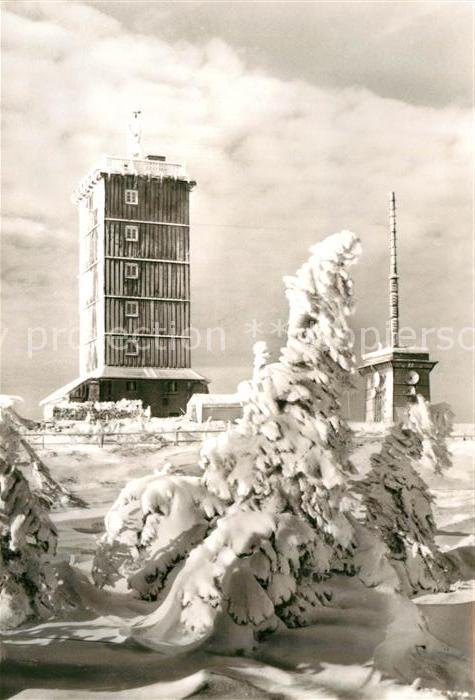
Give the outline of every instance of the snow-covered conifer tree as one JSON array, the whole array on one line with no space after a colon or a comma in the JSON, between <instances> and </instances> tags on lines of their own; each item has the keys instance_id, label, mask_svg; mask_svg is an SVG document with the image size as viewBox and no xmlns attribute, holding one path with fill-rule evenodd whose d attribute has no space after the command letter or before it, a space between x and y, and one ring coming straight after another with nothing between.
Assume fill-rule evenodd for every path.
<instances>
[{"instance_id":1,"label":"snow-covered conifer tree","mask_svg":"<svg viewBox=\"0 0 475 700\"><path fill-rule=\"evenodd\" d=\"M29 469L27 473L28 484L33 493L51 509L60 506L87 507L86 503L79 497L71 493L63 486L54 480L48 467L40 458L36 451L25 438L24 433L35 426L35 422L24 418L17 413L13 406L14 400L21 400L21 397L11 397L0 394L0 407L3 412L4 420L7 420L11 428L16 431L19 444L18 453L26 453L29 463Z\"/></svg>"},{"instance_id":2,"label":"snow-covered conifer tree","mask_svg":"<svg viewBox=\"0 0 475 700\"><path fill-rule=\"evenodd\" d=\"M31 615L45 616L49 614L54 606L55 591L58 585L57 578L51 563L55 553L57 537L55 529L43 504L31 491L25 478L15 466L19 445L19 436L3 405L0 409L0 628L16 627Z\"/></svg>"},{"instance_id":3,"label":"snow-covered conifer tree","mask_svg":"<svg viewBox=\"0 0 475 700\"><path fill-rule=\"evenodd\" d=\"M234 427L204 445L202 456L203 476L199 484L186 485L183 479L171 483L169 476L156 476L135 483L130 491L122 494L106 520L105 550L96 559L96 580L111 575L106 558L118 555L120 567L127 558L123 553L131 546L134 551L127 563L138 557L140 565L128 582L143 597L159 597L163 604L134 632L142 641L158 647L178 639L190 641L214 633L236 646L249 644L254 635L271 630L283 621L288 625L306 624L313 606L325 601L325 593L319 582L333 570L342 570L352 545L353 531L349 514L356 505L346 486L352 470L349 455L352 434L342 416L341 397L350 386L354 360L347 318L352 309L352 287L347 268L355 261L360 246L354 234L342 231L314 246L310 258L294 277L285 279L290 308L288 339L278 362L269 364L266 349L261 343L255 348L254 377L247 386L243 417ZM187 493L188 510L171 537L161 542L160 532L177 500L183 502ZM205 486L207 497L192 492ZM194 545L191 532L202 540Z\"/></svg>"},{"instance_id":4,"label":"snow-covered conifer tree","mask_svg":"<svg viewBox=\"0 0 475 700\"><path fill-rule=\"evenodd\" d=\"M224 511L224 504L207 492L199 477L183 476L168 474L165 464L163 472L131 481L122 491L105 518L106 533L99 544L94 561L93 578L98 586L113 585L122 578L130 576L130 584L145 598L153 599L157 597L168 574L177 564L186 558L192 548L201 542L219 514Z\"/></svg>"},{"instance_id":5,"label":"snow-covered conifer tree","mask_svg":"<svg viewBox=\"0 0 475 700\"><path fill-rule=\"evenodd\" d=\"M440 475L445 471L450 468L452 463L447 440L452 431L454 415L448 403L429 404L422 396L418 395L416 403L412 405L407 415L406 420L408 427L416 433L422 439L422 446L421 467Z\"/></svg>"},{"instance_id":6,"label":"snow-covered conifer tree","mask_svg":"<svg viewBox=\"0 0 475 700\"><path fill-rule=\"evenodd\" d=\"M351 287L347 266L353 263L358 252L358 241L348 231L327 239L313 248L311 257L294 276L285 279L290 308L287 344L282 350L279 362L266 365L266 349L258 344L253 381L249 387L243 418L236 427L206 445L203 451L204 480L210 491L225 500L247 504L254 509L295 516L295 528L302 526L309 537L300 544L299 565L293 568L284 563L281 571L277 569L268 588L277 613L288 625L305 624L309 608L324 594L314 585L316 577L324 577L333 569L343 567L340 559L352 544L352 526L346 515L357 507L347 488L348 477L353 470L348 457L351 447L351 433L342 415L341 398L352 385L351 374L355 365L347 319L352 310Z\"/></svg>"},{"instance_id":7,"label":"snow-covered conifer tree","mask_svg":"<svg viewBox=\"0 0 475 700\"><path fill-rule=\"evenodd\" d=\"M417 402L409 407L404 420L393 426L384 439L380 452L371 456L371 468L363 480L358 483L358 488L363 495L367 524L381 536L387 546L390 563L397 572L402 590L409 594L427 590L444 590L448 587L450 564L437 547L435 540L435 525L432 509L433 498L425 482L418 472L422 461L437 473L451 464L445 438L451 431L451 411L445 404L431 407L422 397L418 396Z\"/></svg>"}]
</instances>

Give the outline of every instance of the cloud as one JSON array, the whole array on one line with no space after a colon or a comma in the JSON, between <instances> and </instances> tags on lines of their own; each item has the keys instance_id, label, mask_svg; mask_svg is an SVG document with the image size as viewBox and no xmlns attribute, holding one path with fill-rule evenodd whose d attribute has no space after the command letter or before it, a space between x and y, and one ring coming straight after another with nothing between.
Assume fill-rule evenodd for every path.
<instances>
[{"instance_id":1,"label":"cloud","mask_svg":"<svg viewBox=\"0 0 475 700\"><path fill-rule=\"evenodd\" d=\"M74 276L77 268L76 251L71 245L71 241L76 242L76 232L54 227L45 221L19 217L1 217L2 259L2 295L4 304L2 309L4 318L11 313L13 319L17 318L19 301L23 313L38 317L37 308L43 305L47 313L47 305L55 295L61 294L62 298L74 297L76 293ZM69 275L69 286L65 284L66 275ZM45 324L49 315L45 314ZM66 295L62 289L66 287Z\"/></svg>"},{"instance_id":2,"label":"cloud","mask_svg":"<svg viewBox=\"0 0 475 700\"><path fill-rule=\"evenodd\" d=\"M39 248L43 249L47 248L53 250L70 232L54 229L48 229L43 221L20 217L1 217L0 224L2 235L2 245L8 247L17 248L20 250Z\"/></svg>"},{"instance_id":3,"label":"cloud","mask_svg":"<svg viewBox=\"0 0 475 700\"><path fill-rule=\"evenodd\" d=\"M323 87L365 87L383 97L392 97L415 104L441 106L454 103L470 106L472 101L472 10L469 2L410 2L403 1L380 2L353 1L349 2L195 2L187 3L142 1L138 12L135 3L91 0L90 4L119 19L130 32L162 37L170 42L185 40L202 45L211 37L220 36L254 68L263 69L285 80L299 79Z\"/></svg>"},{"instance_id":4,"label":"cloud","mask_svg":"<svg viewBox=\"0 0 475 700\"><path fill-rule=\"evenodd\" d=\"M4 52L3 211L9 226L4 250L13 269L23 266L22 276L7 278L3 293L18 292L27 322L34 321L33 291L37 280L37 299L62 299L61 312L72 326L77 322L75 300L77 241L76 215L69 194L102 153L123 154L125 146L125 128L130 108L138 106L143 110L144 146L151 152L164 154L172 161L185 162L198 187L192 195L192 237L193 323L200 328L222 325L227 337L226 353L195 350L196 364L246 365L253 340L244 329L253 318L263 319L265 328L286 314L281 277L296 270L313 242L338 229L350 228L362 236L365 256L355 275L359 306L354 325L383 325L386 317L387 257L387 195L394 188L398 194L402 281L403 323L416 327L452 323L456 304L458 324L470 316L468 259L470 247L471 218L469 110L455 104L438 107L413 104L379 95L365 86L317 85L305 79L285 79L252 64L245 55L220 38L167 40L150 32L138 33L94 6L58 3L17 3L4 13ZM42 323L55 324L59 307L43 305ZM72 367L77 362L75 353L65 349ZM274 350L283 339L271 336ZM35 252L25 261L25 248ZM32 283L25 288L25 273ZM22 362L19 353L10 361Z\"/></svg>"}]
</instances>

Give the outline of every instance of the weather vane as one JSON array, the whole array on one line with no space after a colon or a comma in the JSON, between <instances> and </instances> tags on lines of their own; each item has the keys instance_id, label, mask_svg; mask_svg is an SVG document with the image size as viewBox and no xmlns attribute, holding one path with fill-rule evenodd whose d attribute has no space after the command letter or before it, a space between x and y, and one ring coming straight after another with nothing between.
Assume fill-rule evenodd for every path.
<instances>
[{"instance_id":1,"label":"weather vane","mask_svg":"<svg viewBox=\"0 0 475 700\"><path fill-rule=\"evenodd\" d=\"M132 159L138 159L142 158L141 139L142 134L141 123L141 110L136 110L131 112L131 117L128 125L127 140L127 147L128 157Z\"/></svg>"}]
</instances>

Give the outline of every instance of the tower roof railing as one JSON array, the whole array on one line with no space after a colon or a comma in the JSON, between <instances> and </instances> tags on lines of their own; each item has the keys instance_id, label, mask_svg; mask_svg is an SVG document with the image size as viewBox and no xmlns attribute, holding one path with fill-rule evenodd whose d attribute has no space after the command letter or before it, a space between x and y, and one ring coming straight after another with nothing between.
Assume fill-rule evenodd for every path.
<instances>
[{"instance_id":1,"label":"tower roof railing","mask_svg":"<svg viewBox=\"0 0 475 700\"><path fill-rule=\"evenodd\" d=\"M170 163L165 160L148 158L143 159L111 156L105 155L80 183L72 195L73 202L77 204L81 199L89 194L95 185L101 178L103 174L118 174L125 175L129 174L139 176L170 178L190 182L185 168L182 164Z\"/></svg>"},{"instance_id":2,"label":"tower roof railing","mask_svg":"<svg viewBox=\"0 0 475 700\"><path fill-rule=\"evenodd\" d=\"M155 177L169 177L184 180L188 180L185 168L181 164L170 163L164 160L146 159L135 159L111 156L104 156L100 165L102 172L117 174L132 174Z\"/></svg>"}]
</instances>

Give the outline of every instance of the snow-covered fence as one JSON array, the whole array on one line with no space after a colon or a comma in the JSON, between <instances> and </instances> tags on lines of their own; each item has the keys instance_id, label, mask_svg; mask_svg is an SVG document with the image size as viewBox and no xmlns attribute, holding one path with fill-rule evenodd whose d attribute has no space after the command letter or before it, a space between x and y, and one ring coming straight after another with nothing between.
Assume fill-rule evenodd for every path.
<instances>
[{"instance_id":1,"label":"snow-covered fence","mask_svg":"<svg viewBox=\"0 0 475 700\"><path fill-rule=\"evenodd\" d=\"M394 424L386 422L362 422L350 421L349 424L355 435L359 441L373 441L382 440ZM454 423L452 431L450 435L450 439L463 440L475 440L475 425L470 423Z\"/></svg>"},{"instance_id":2,"label":"snow-covered fence","mask_svg":"<svg viewBox=\"0 0 475 700\"><path fill-rule=\"evenodd\" d=\"M171 430L156 432L111 432L97 431L93 433L65 432L54 432L46 431L25 433L24 438L33 446L43 448L56 445L68 445L93 444L101 446L113 444L118 445L129 444L140 446L169 444L171 443L176 445L200 442L212 436L225 430L226 426L221 428L184 430Z\"/></svg>"},{"instance_id":3,"label":"snow-covered fence","mask_svg":"<svg viewBox=\"0 0 475 700\"><path fill-rule=\"evenodd\" d=\"M54 431L29 432L24 433L24 438L33 446L44 448L56 445L68 445L95 444L101 446L114 444L118 445L129 444L140 446L168 444L189 444L199 442L226 430L227 426L223 424L221 427L205 428L158 430L160 431L138 431L130 432L122 431L110 432L104 431L84 432ZM359 423L350 425L355 432L357 439L366 442L382 440L390 425L381 423L378 430L364 430L360 428L366 424ZM467 424L455 424L450 438L460 440L475 440L474 426Z\"/></svg>"},{"instance_id":4,"label":"snow-covered fence","mask_svg":"<svg viewBox=\"0 0 475 700\"><path fill-rule=\"evenodd\" d=\"M453 428L451 435L451 438L455 439L468 440L475 440L475 425L468 423L454 423Z\"/></svg>"}]
</instances>

